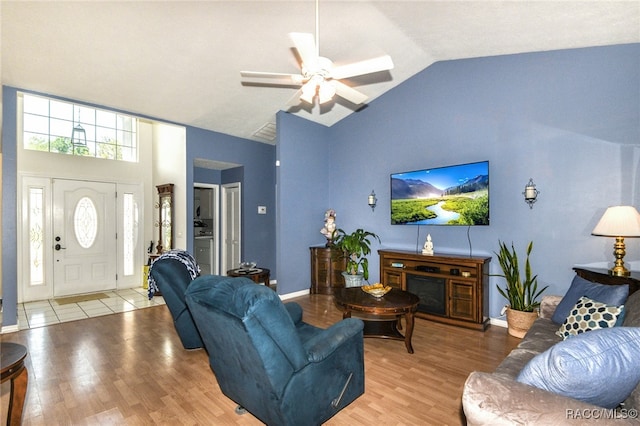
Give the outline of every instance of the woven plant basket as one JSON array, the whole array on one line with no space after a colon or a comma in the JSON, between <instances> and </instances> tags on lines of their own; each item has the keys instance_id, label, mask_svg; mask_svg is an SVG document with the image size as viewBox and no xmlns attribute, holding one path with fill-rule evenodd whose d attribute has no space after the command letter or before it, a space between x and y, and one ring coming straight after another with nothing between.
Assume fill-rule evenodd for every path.
<instances>
[{"instance_id":1,"label":"woven plant basket","mask_svg":"<svg viewBox=\"0 0 640 426\"><path fill-rule=\"evenodd\" d=\"M513 336L519 338L523 338L536 319L538 318L538 311L528 312L513 310L508 308L506 312L508 329L508 333Z\"/></svg>"}]
</instances>

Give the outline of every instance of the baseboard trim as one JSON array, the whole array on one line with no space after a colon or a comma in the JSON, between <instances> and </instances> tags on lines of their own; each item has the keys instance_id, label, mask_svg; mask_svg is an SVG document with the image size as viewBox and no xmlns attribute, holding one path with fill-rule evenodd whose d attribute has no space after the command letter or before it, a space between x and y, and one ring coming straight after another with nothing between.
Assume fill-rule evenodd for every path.
<instances>
[{"instance_id":1,"label":"baseboard trim","mask_svg":"<svg viewBox=\"0 0 640 426\"><path fill-rule=\"evenodd\" d=\"M281 300L286 300L307 295L310 293L310 289L305 289L307 290L303 290L291 293L280 295Z\"/></svg>"},{"instance_id":2,"label":"baseboard trim","mask_svg":"<svg viewBox=\"0 0 640 426\"><path fill-rule=\"evenodd\" d=\"M501 319L497 318L490 318L490 324L493 325L505 328L508 328L506 320Z\"/></svg>"},{"instance_id":3,"label":"baseboard trim","mask_svg":"<svg viewBox=\"0 0 640 426\"><path fill-rule=\"evenodd\" d=\"M0 334L5 334L12 333L20 331L19 330L18 324L14 324L16 325L3 326L0 331Z\"/></svg>"}]
</instances>

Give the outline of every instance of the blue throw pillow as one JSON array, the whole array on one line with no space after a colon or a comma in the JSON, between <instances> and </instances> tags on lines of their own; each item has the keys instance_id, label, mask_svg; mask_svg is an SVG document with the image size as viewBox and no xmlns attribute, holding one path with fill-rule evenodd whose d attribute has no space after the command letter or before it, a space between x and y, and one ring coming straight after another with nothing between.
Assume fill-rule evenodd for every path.
<instances>
[{"instance_id":1,"label":"blue throw pillow","mask_svg":"<svg viewBox=\"0 0 640 426\"><path fill-rule=\"evenodd\" d=\"M581 334L556 344L546 351L533 358L522 370L516 380L523 383L558 394L606 408L615 408L629 396L640 382L640 327L615 327L596 330Z\"/></svg>"},{"instance_id":2,"label":"blue throw pillow","mask_svg":"<svg viewBox=\"0 0 640 426\"><path fill-rule=\"evenodd\" d=\"M605 304L617 306L624 304L629 294L629 287L627 284L621 285L608 285L593 283L579 276L575 276L569 289L557 307L552 317L552 321L557 324L563 324L572 309L581 297L585 296Z\"/></svg>"}]
</instances>

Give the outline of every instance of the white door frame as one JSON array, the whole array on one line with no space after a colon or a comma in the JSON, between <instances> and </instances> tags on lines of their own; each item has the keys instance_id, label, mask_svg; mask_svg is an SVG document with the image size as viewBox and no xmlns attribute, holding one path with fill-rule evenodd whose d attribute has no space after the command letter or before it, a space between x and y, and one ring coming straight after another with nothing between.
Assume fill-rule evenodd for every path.
<instances>
[{"instance_id":1,"label":"white door frame","mask_svg":"<svg viewBox=\"0 0 640 426\"><path fill-rule=\"evenodd\" d=\"M219 275L220 268L221 240L220 209L221 211L220 202L220 184L200 183L194 183L194 188L208 188L213 190L212 198L213 234L212 244L213 246L212 261L212 274ZM194 212L193 211L195 217L195 210ZM195 245L194 250L195 252Z\"/></svg>"},{"instance_id":2,"label":"white door frame","mask_svg":"<svg viewBox=\"0 0 640 426\"><path fill-rule=\"evenodd\" d=\"M241 182L235 182L221 185L221 248L222 246L221 254L222 274L226 275L226 271L233 268L236 268L241 260L242 250L242 225L241 221L242 203L242 191ZM236 202L229 205L228 196L232 191L237 193ZM230 233L234 241L230 244L235 253L228 253L229 247L228 242ZM228 217L232 217L230 222ZM237 234L233 235L236 231L237 229Z\"/></svg>"}]
</instances>

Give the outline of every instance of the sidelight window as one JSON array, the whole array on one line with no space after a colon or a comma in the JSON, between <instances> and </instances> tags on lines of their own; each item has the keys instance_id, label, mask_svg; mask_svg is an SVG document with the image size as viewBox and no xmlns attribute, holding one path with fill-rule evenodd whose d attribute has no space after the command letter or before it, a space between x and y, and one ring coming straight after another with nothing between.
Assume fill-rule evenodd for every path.
<instances>
[{"instance_id":1,"label":"sidelight window","mask_svg":"<svg viewBox=\"0 0 640 426\"><path fill-rule=\"evenodd\" d=\"M124 230L123 253L123 272L125 276L130 276L135 274L135 251L137 246L137 242L139 219L139 213L137 204L133 193L125 193L123 197L123 226Z\"/></svg>"},{"instance_id":2,"label":"sidelight window","mask_svg":"<svg viewBox=\"0 0 640 426\"><path fill-rule=\"evenodd\" d=\"M35 187L29 188L28 203L29 250L30 278L30 285L44 285L44 192L43 188Z\"/></svg>"}]
</instances>

